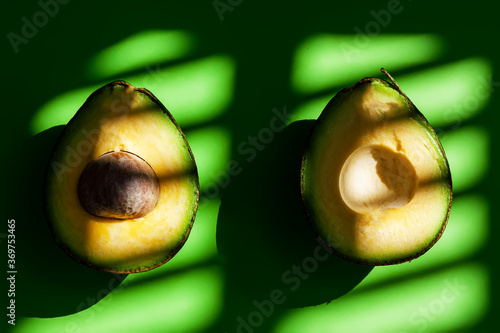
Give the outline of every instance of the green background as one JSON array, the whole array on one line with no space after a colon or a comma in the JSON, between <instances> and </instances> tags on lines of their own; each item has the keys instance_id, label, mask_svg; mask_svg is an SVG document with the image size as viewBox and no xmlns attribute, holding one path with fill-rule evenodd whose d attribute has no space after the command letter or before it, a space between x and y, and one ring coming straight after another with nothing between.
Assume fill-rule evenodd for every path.
<instances>
[{"instance_id":1,"label":"green background","mask_svg":"<svg viewBox=\"0 0 500 333\"><path fill-rule=\"evenodd\" d=\"M195 331L234 332L380 332L493 331L498 313L497 284L498 227L494 199L498 109L500 88L497 8L479 0L465 7L433 1L306 2L226 1L193 1L123 1L119 2L71 1L46 8L36 1L8 2L2 12L3 51L2 148L2 251L7 251L7 219L16 219L16 326L7 328L13 332L190 332ZM172 113L187 136L199 168L202 198L191 236L179 254L166 265L146 273L124 276L95 272L72 261L56 247L45 225L41 193L43 173L52 147L62 128L94 89L119 78L152 91ZM438 132L450 162L455 196L449 223L441 240L424 256L412 262L390 267L369 268L348 264L336 258L313 262L316 243L305 223L295 185L297 165L309 128L329 99L339 90L367 76L379 76L379 67L385 67ZM26 39L13 48L12 33ZM2 291L3 309L8 305L7 293ZM302 275L293 272L293 266L303 266ZM24 26L35 23L34 30Z\"/></svg>"}]
</instances>

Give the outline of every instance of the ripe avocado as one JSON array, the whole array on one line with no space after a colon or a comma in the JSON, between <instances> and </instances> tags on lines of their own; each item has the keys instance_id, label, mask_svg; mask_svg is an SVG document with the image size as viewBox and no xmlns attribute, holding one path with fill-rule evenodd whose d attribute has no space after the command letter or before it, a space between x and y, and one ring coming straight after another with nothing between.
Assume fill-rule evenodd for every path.
<instances>
[{"instance_id":1,"label":"ripe avocado","mask_svg":"<svg viewBox=\"0 0 500 333\"><path fill-rule=\"evenodd\" d=\"M452 197L451 175L445 153L434 130L387 72L381 69L391 79L391 83L377 78L366 78L348 88L343 89L329 102L311 130L301 166L301 191L308 218L314 230L324 243L336 254L355 263L371 265L384 265L395 264L411 260L423 254L439 239L445 228L451 207Z\"/></svg>"},{"instance_id":2,"label":"ripe avocado","mask_svg":"<svg viewBox=\"0 0 500 333\"><path fill-rule=\"evenodd\" d=\"M148 90L134 87L124 81L116 81L103 86L92 94L66 126L55 146L47 168L44 187L44 206L52 234L57 242L73 259L94 269L118 273L130 273L146 271L162 265L173 257L186 241L195 218L199 197L199 185L197 169L192 153L184 135L172 116L157 98Z\"/></svg>"}]
</instances>

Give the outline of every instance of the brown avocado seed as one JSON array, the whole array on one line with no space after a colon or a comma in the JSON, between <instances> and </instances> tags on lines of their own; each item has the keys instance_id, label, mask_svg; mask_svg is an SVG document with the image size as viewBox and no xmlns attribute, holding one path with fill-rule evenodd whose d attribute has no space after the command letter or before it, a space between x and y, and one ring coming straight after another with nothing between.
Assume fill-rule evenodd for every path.
<instances>
[{"instance_id":1,"label":"brown avocado seed","mask_svg":"<svg viewBox=\"0 0 500 333\"><path fill-rule=\"evenodd\" d=\"M160 192L159 181L154 171L147 162L135 154L123 151L106 153L89 163L81 174L78 184L78 195L83 208L89 213L98 217L118 219L134 219L142 217L151 212L157 204Z\"/></svg>"}]
</instances>

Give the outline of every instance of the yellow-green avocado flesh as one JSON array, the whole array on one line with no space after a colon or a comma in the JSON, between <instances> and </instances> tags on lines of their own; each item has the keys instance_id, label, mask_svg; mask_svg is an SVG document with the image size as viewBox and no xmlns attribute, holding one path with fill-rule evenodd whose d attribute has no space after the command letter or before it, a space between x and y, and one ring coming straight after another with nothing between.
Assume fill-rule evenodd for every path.
<instances>
[{"instance_id":1,"label":"yellow-green avocado flesh","mask_svg":"<svg viewBox=\"0 0 500 333\"><path fill-rule=\"evenodd\" d=\"M376 78L365 78L353 86L342 90L330 101L316 122L310 134L301 169L301 188L303 200L309 220L319 239L336 254L355 263L371 265L382 265L395 264L411 260L425 253L440 237L446 226L452 201L451 177L447 160L443 149L436 134L425 118L395 83L391 84Z\"/></svg>"},{"instance_id":2,"label":"yellow-green avocado flesh","mask_svg":"<svg viewBox=\"0 0 500 333\"><path fill-rule=\"evenodd\" d=\"M75 260L92 268L108 272L127 273L141 272L160 266L172 258L184 244L189 234L196 214L199 197L199 185L196 165L186 138L172 116L156 97L146 89L136 88L123 81L117 81L106 85L94 92L65 127L57 142L47 168L44 190L44 206L52 234L59 245ZM140 186L134 185L126 189L128 177L135 181L142 178L147 179ZM115 160L125 161L125 169L116 164ZM145 198L143 202L133 202L138 198Z\"/></svg>"}]
</instances>

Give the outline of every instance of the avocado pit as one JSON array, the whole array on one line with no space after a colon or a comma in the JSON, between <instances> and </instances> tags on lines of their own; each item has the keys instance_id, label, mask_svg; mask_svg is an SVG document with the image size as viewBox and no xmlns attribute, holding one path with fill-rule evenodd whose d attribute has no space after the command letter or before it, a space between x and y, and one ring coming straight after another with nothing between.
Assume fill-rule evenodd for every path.
<instances>
[{"instance_id":1,"label":"avocado pit","mask_svg":"<svg viewBox=\"0 0 500 333\"><path fill-rule=\"evenodd\" d=\"M132 153L124 151L118 151L104 154L88 164L80 176L78 184L78 194L80 202L85 210L92 215L104 218L118 219L122 220L139 218L145 216L151 212L157 204L160 193L159 181L156 174L150 165L143 159Z\"/></svg>"}]
</instances>

